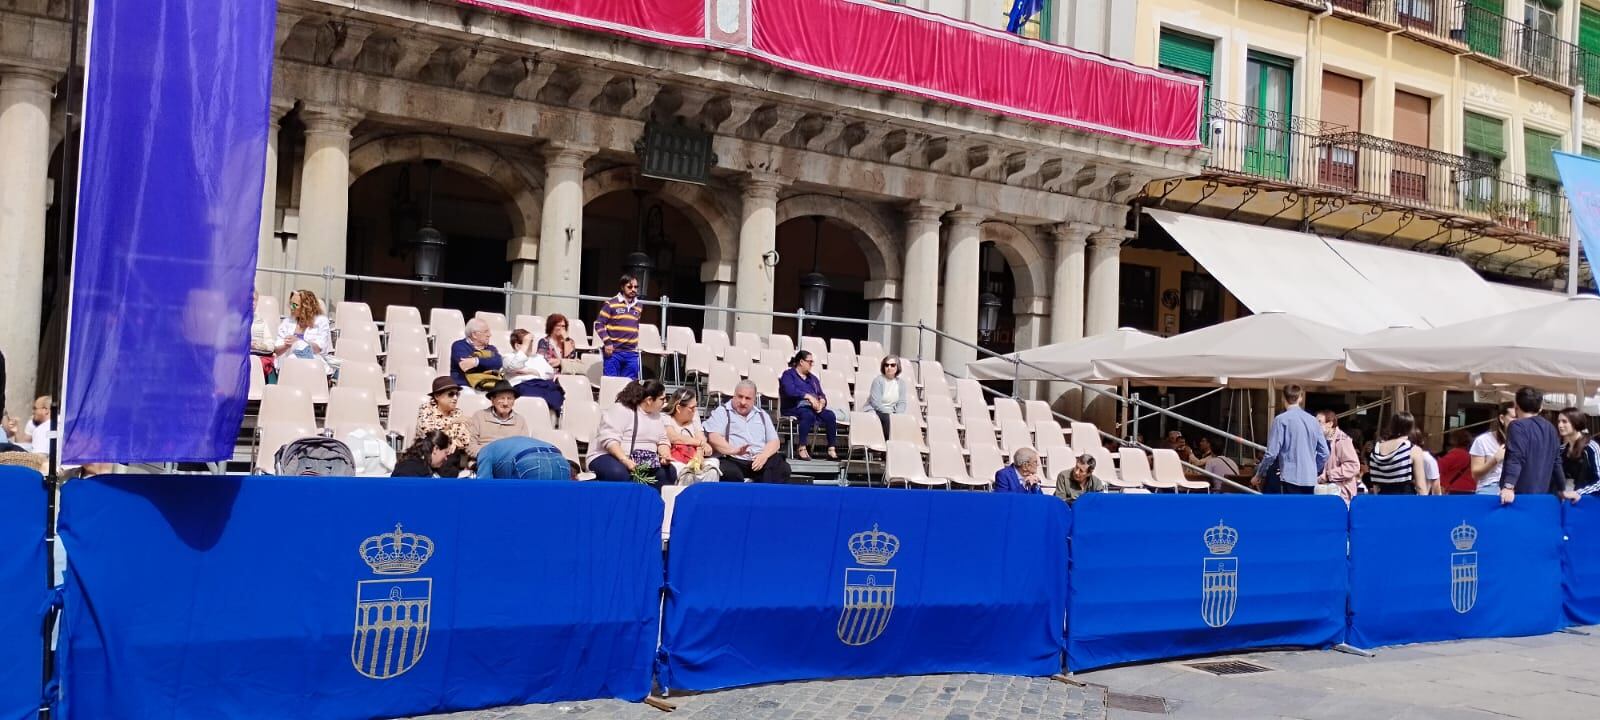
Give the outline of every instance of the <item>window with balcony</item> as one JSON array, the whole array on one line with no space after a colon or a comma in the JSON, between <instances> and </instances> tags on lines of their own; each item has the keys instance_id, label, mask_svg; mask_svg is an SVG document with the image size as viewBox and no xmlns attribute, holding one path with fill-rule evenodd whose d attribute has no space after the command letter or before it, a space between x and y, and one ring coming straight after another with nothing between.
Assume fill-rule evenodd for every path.
<instances>
[{"instance_id":1,"label":"window with balcony","mask_svg":"<svg viewBox=\"0 0 1600 720\"><path fill-rule=\"evenodd\" d=\"M1360 131L1361 123L1363 82L1359 79L1325 70L1322 77L1322 121L1330 125L1338 126L1349 131ZM1353 190L1358 189L1359 161L1359 150L1353 145L1333 143L1322 144L1318 167L1318 178L1320 183Z\"/></svg>"},{"instance_id":2,"label":"window with balcony","mask_svg":"<svg viewBox=\"0 0 1600 720\"><path fill-rule=\"evenodd\" d=\"M1285 179L1289 176L1290 148L1289 121L1292 110L1292 84L1293 60L1252 51L1248 57L1246 102L1252 116L1258 121L1246 143L1244 160L1245 172L1260 176Z\"/></svg>"},{"instance_id":3,"label":"window with balcony","mask_svg":"<svg viewBox=\"0 0 1600 720\"><path fill-rule=\"evenodd\" d=\"M1504 0L1469 0L1463 10L1465 14L1464 20L1468 46L1474 51L1497 58L1502 56Z\"/></svg>"},{"instance_id":4,"label":"window with balcony","mask_svg":"<svg viewBox=\"0 0 1600 720\"><path fill-rule=\"evenodd\" d=\"M1525 172L1528 184L1528 196L1525 211L1529 229L1547 235L1556 235L1560 229L1561 184L1552 153L1561 149L1561 139L1558 135L1525 129Z\"/></svg>"},{"instance_id":5,"label":"window with balcony","mask_svg":"<svg viewBox=\"0 0 1600 720\"><path fill-rule=\"evenodd\" d=\"M1474 113L1466 113L1464 120L1464 154L1484 171L1466 171L1459 180L1463 209L1489 213L1499 202L1498 170L1506 154L1503 122L1498 119Z\"/></svg>"},{"instance_id":6,"label":"window with balcony","mask_svg":"<svg viewBox=\"0 0 1600 720\"><path fill-rule=\"evenodd\" d=\"M1431 148L1431 102L1428 97L1397 90L1394 95L1394 116L1393 139L1397 142L1419 148ZM1430 163L1428 157L1420 155L1406 155L1395 158L1390 173L1389 192L1395 197L1418 201L1428 201L1428 192Z\"/></svg>"},{"instance_id":7,"label":"window with balcony","mask_svg":"<svg viewBox=\"0 0 1600 720\"><path fill-rule=\"evenodd\" d=\"M1580 48L1579 58L1581 79L1589 96L1600 96L1600 10L1583 5L1580 9L1578 44Z\"/></svg>"},{"instance_id":8,"label":"window with balcony","mask_svg":"<svg viewBox=\"0 0 1600 720\"><path fill-rule=\"evenodd\" d=\"M1396 0L1396 9L1399 23L1409 28L1430 31L1434 29L1435 3L1439 0Z\"/></svg>"},{"instance_id":9,"label":"window with balcony","mask_svg":"<svg viewBox=\"0 0 1600 720\"><path fill-rule=\"evenodd\" d=\"M1526 0L1524 7L1524 23L1522 43L1520 49L1522 57L1521 65L1537 75L1547 78L1559 78L1558 35L1556 12L1542 4L1540 0Z\"/></svg>"}]
</instances>

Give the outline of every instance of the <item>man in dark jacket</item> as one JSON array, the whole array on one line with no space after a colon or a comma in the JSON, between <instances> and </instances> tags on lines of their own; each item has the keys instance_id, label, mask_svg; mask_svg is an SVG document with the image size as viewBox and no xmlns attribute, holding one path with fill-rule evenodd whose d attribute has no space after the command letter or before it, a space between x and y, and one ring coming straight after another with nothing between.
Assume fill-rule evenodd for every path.
<instances>
[{"instance_id":1,"label":"man in dark jacket","mask_svg":"<svg viewBox=\"0 0 1600 720\"><path fill-rule=\"evenodd\" d=\"M1555 494L1575 500L1575 494L1568 488L1562 464L1562 444L1554 427L1540 415L1543 395L1533 387L1522 387L1515 394L1517 417L1508 427L1503 470L1500 482L1500 496L1502 504L1513 503L1517 494Z\"/></svg>"}]
</instances>

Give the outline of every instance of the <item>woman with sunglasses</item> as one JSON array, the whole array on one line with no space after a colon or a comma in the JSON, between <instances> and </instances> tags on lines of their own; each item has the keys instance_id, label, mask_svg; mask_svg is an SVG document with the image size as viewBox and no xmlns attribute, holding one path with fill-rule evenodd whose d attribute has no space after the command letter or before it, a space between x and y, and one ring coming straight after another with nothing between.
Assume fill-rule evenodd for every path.
<instances>
[{"instance_id":1,"label":"woman with sunglasses","mask_svg":"<svg viewBox=\"0 0 1600 720\"><path fill-rule=\"evenodd\" d=\"M436 431L442 432L452 440L454 448L447 470L454 470L444 476L453 477L465 464L464 451L471 443L471 435L466 426L466 418L458 406L461 388L450 376L439 376L433 383L429 398L420 406L413 436L414 441L420 440L428 433Z\"/></svg>"},{"instance_id":2,"label":"woman with sunglasses","mask_svg":"<svg viewBox=\"0 0 1600 720\"><path fill-rule=\"evenodd\" d=\"M712 449L698 416L698 406L696 392L684 387L671 396L665 421L665 429L670 448L671 462L677 471L680 484L691 484L697 482L719 482L721 473L718 463L711 460Z\"/></svg>"},{"instance_id":3,"label":"woman with sunglasses","mask_svg":"<svg viewBox=\"0 0 1600 720\"><path fill-rule=\"evenodd\" d=\"M909 388L900 376L900 361L895 357L884 357L880 363L880 375L873 378L867 403L868 409L877 414L882 424L885 437L889 435L890 415L907 413Z\"/></svg>"},{"instance_id":4,"label":"woman with sunglasses","mask_svg":"<svg viewBox=\"0 0 1600 720\"><path fill-rule=\"evenodd\" d=\"M318 361L327 374L335 375L336 366L328 355L331 345L330 322L315 294L308 290L295 290L289 297L288 315L278 327L277 344L274 349L275 361L279 363L289 356Z\"/></svg>"}]
</instances>

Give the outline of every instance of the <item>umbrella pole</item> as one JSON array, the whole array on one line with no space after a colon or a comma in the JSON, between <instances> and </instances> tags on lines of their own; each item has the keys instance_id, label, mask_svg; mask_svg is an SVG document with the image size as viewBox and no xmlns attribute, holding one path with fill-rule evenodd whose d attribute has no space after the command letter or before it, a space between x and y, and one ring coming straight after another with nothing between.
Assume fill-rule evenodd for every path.
<instances>
[{"instance_id":1,"label":"umbrella pole","mask_svg":"<svg viewBox=\"0 0 1600 720\"><path fill-rule=\"evenodd\" d=\"M1121 383L1122 397L1122 402L1119 404L1121 417L1119 435L1124 438L1132 438L1132 431L1130 427L1130 404L1128 401L1130 394L1130 385L1128 379L1124 378Z\"/></svg>"}]
</instances>

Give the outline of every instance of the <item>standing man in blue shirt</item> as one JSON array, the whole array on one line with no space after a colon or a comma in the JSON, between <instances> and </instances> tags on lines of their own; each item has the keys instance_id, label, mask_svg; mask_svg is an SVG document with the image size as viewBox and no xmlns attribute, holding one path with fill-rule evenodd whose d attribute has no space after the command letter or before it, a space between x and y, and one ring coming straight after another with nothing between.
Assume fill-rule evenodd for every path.
<instances>
[{"instance_id":1,"label":"standing man in blue shirt","mask_svg":"<svg viewBox=\"0 0 1600 720\"><path fill-rule=\"evenodd\" d=\"M619 281L619 293L604 303L594 325L596 337L602 345L604 376L639 379L640 373L638 342L642 309L638 302L639 281L630 274L623 274Z\"/></svg>"},{"instance_id":2,"label":"standing man in blue shirt","mask_svg":"<svg viewBox=\"0 0 1600 720\"><path fill-rule=\"evenodd\" d=\"M1522 387L1515 393L1516 419L1505 429L1507 437L1499 491L1502 504L1512 504L1517 494L1552 494L1576 500L1577 496L1568 488L1562 461L1563 446L1554 427L1540 415L1543 399L1541 392L1531 387Z\"/></svg>"},{"instance_id":3,"label":"standing man in blue shirt","mask_svg":"<svg viewBox=\"0 0 1600 720\"><path fill-rule=\"evenodd\" d=\"M1273 420L1269 433L1267 450L1259 465L1252 483L1257 489L1270 494L1314 494L1316 485L1330 454L1328 442L1317 419L1302 408L1304 389L1295 383L1283 388L1282 397L1286 409Z\"/></svg>"}]
</instances>

